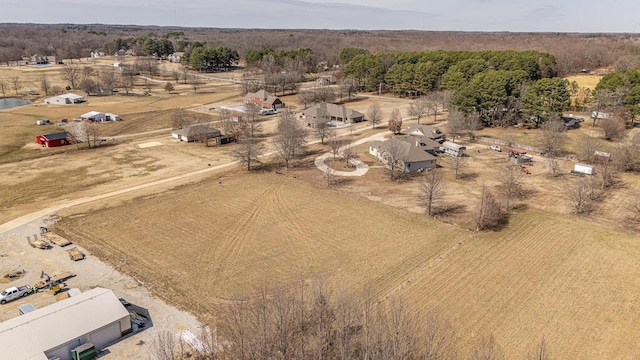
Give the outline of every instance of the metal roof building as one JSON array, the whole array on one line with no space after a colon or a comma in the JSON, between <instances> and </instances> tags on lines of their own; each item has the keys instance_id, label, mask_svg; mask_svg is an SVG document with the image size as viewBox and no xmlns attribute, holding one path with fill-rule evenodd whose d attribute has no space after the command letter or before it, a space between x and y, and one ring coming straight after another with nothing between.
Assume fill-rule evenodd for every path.
<instances>
[{"instance_id":1,"label":"metal roof building","mask_svg":"<svg viewBox=\"0 0 640 360\"><path fill-rule=\"evenodd\" d=\"M0 323L0 357L15 360L44 360L57 357L63 360L71 359L71 350L85 343L92 342L98 351L131 331L131 322L129 313L111 290L100 288L95 288L86 292Z\"/></svg>"},{"instance_id":2,"label":"metal roof building","mask_svg":"<svg viewBox=\"0 0 640 360\"><path fill-rule=\"evenodd\" d=\"M63 94L48 98L47 98L43 101L47 104L57 104L61 105L70 104L77 104L85 101L84 97L82 96L70 93L65 93L67 94Z\"/></svg>"}]
</instances>

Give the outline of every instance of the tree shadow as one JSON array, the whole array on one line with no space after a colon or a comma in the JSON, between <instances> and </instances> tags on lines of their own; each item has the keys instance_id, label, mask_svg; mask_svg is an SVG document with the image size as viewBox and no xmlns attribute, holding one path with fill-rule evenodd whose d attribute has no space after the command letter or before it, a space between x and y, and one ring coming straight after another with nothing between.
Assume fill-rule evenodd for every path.
<instances>
[{"instance_id":1,"label":"tree shadow","mask_svg":"<svg viewBox=\"0 0 640 360\"><path fill-rule=\"evenodd\" d=\"M476 179L480 175L476 172L466 172L458 175L458 179L461 180L467 181Z\"/></svg>"},{"instance_id":2,"label":"tree shadow","mask_svg":"<svg viewBox=\"0 0 640 360\"><path fill-rule=\"evenodd\" d=\"M468 206L461 204L444 204L434 208L432 214L434 216L450 216L460 214L465 212Z\"/></svg>"}]
</instances>

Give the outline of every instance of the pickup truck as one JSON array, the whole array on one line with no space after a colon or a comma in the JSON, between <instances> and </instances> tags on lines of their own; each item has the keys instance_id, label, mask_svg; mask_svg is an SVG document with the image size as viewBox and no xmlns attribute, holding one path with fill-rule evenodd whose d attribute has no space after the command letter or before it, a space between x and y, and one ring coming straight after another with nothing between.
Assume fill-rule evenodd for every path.
<instances>
[{"instance_id":1,"label":"pickup truck","mask_svg":"<svg viewBox=\"0 0 640 360\"><path fill-rule=\"evenodd\" d=\"M0 304L6 304L6 303L17 299L21 297L24 297L32 293L33 289L32 286L26 285L18 287L12 287L8 288L1 293L0 294Z\"/></svg>"}]
</instances>

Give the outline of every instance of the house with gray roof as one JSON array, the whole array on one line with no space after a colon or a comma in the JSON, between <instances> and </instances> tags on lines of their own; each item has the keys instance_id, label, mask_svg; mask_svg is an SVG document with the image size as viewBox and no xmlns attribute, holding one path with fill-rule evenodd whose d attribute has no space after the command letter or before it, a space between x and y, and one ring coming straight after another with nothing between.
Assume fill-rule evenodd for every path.
<instances>
[{"instance_id":1,"label":"house with gray roof","mask_svg":"<svg viewBox=\"0 0 640 360\"><path fill-rule=\"evenodd\" d=\"M404 172L411 172L422 171L426 169L431 169L436 167L436 157L433 155L423 150L413 142L397 138L384 141L379 141L372 143L369 147L369 153L377 158L382 162L386 164L393 158L402 162L400 167L404 169Z\"/></svg>"},{"instance_id":2,"label":"house with gray roof","mask_svg":"<svg viewBox=\"0 0 640 360\"><path fill-rule=\"evenodd\" d=\"M352 109L347 108L343 106L329 103L319 103L307 109L302 113L302 117L307 121L308 126L314 126L319 122L329 122L334 121L346 123L356 123L364 120L364 115L361 113Z\"/></svg>"}]
</instances>

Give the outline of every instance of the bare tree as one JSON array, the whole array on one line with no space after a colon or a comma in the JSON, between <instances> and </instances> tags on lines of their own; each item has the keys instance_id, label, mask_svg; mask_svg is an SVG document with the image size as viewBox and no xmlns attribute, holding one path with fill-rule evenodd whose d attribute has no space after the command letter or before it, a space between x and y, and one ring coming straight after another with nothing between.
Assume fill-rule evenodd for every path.
<instances>
[{"instance_id":1,"label":"bare tree","mask_svg":"<svg viewBox=\"0 0 640 360\"><path fill-rule=\"evenodd\" d=\"M562 169L564 165L564 162L557 158L553 157L544 160L544 163L551 173L552 177L556 177L560 176Z\"/></svg>"},{"instance_id":2,"label":"bare tree","mask_svg":"<svg viewBox=\"0 0 640 360\"><path fill-rule=\"evenodd\" d=\"M380 107L378 103L373 103L375 104L370 105L367 110L367 118L371 121L372 127L372 129L375 129L376 125L380 123L382 121L383 115Z\"/></svg>"},{"instance_id":3,"label":"bare tree","mask_svg":"<svg viewBox=\"0 0 640 360\"><path fill-rule=\"evenodd\" d=\"M603 120L600 127L604 130L605 139L609 141L618 140L624 137L626 130L626 122L621 117L617 116L612 116Z\"/></svg>"},{"instance_id":4,"label":"bare tree","mask_svg":"<svg viewBox=\"0 0 640 360\"><path fill-rule=\"evenodd\" d=\"M579 214L587 213L593 210L592 198L593 194L593 188L589 181L583 178L582 178L571 186L566 187L565 195L568 201L570 206L574 213Z\"/></svg>"},{"instance_id":5,"label":"bare tree","mask_svg":"<svg viewBox=\"0 0 640 360\"><path fill-rule=\"evenodd\" d=\"M189 70L187 66L182 65L180 68L180 73L184 84L188 84L187 83L189 79Z\"/></svg>"},{"instance_id":6,"label":"bare tree","mask_svg":"<svg viewBox=\"0 0 640 360\"><path fill-rule=\"evenodd\" d=\"M156 335L151 345L151 352L155 359L162 360L174 360L178 359L181 354L178 348L178 343L175 336L173 332L167 331L162 331Z\"/></svg>"},{"instance_id":7,"label":"bare tree","mask_svg":"<svg viewBox=\"0 0 640 360\"><path fill-rule=\"evenodd\" d=\"M42 77L40 83L41 90L44 91L47 96L49 95L50 87L51 89L51 84L47 77Z\"/></svg>"},{"instance_id":8,"label":"bare tree","mask_svg":"<svg viewBox=\"0 0 640 360\"><path fill-rule=\"evenodd\" d=\"M628 214L626 218L628 224L634 227L640 227L640 192L637 192L627 200L626 207Z\"/></svg>"},{"instance_id":9,"label":"bare tree","mask_svg":"<svg viewBox=\"0 0 640 360\"><path fill-rule=\"evenodd\" d=\"M472 360L500 360L505 359L501 349L494 336L490 335L489 337L482 337L479 342L476 348L474 349L470 358Z\"/></svg>"},{"instance_id":10,"label":"bare tree","mask_svg":"<svg viewBox=\"0 0 640 360\"><path fill-rule=\"evenodd\" d=\"M428 114L429 108L428 100L424 97L420 97L412 102L409 106L408 113L409 117L414 117L417 119L417 123L420 124L420 119Z\"/></svg>"},{"instance_id":11,"label":"bare tree","mask_svg":"<svg viewBox=\"0 0 640 360\"><path fill-rule=\"evenodd\" d=\"M445 103L448 103L448 100L451 96L448 91L441 92L429 91L425 96L427 106L429 111L433 116L434 124L437 120L437 115L440 108L446 108Z\"/></svg>"},{"instance_id":12,"label":"bare tree","mask_svg":"<svg viewBox=\"0 0 640 360\"><path fill-rule=\"evenodd\" d=\"M259 115L260 110L259 106L253 103L245 104L245 112L243 118L242 116L242 121L245 122L245 126L249 133L250 137L255 137L259 133L263 132L263 128L260 122Z\"/></svg>"},{"instance_id":13,"label":"bare tree","mask_svg":"<svg viewBox=\"0 0 640 360\"><path fill-rule=\"evenodd\" d=\"M467 158L463 156L452 156L454 157L450 157L448 161L451 165L452 169L454 172L454 177L457 181L462 175L462 171L467 167Z\"/></svg>"},{"instance_id":14,"label":"bare tree","mask_svg":"<svg viewBox=\"0 0 640 360\"><path fill-rule=\"evenodd\" d=\"M242 121L235 121L232 114L229 110L223 109L220 114L220 121L223 133L230 138L236 141L244 131L245 133L246 123Z\"/></svg>"},{"instance_id":15,"label":"bare tree","mask_svg":"<svg viewBox=\"0 0 640 360\"><path fill-rule=\"evenodd\" d=\"M544 122L541 127L541 131L540 142L545 153L551 156L557 156L562 153L564 145L566 142L567 136L565 132L566 128L562 120L557 118Z\"/></svg>"},{"instance_id":16,"label":"bare tree","mask_svg":"<svg viewBox=\"0 0 640 360\"><path fill-rule=\"evenodd\" d=\"M598 139L594 137L590 136L586 134L582 134L577 145L578 156L581 161L588 163L592 163L594 157L595 151L597 151L600 145L600 143Z\"/></svg>"},{"instance_id":17,"label":"bare tree","mask_svg":"<svg viewBox=\"0 0 640 360\"><path fill-rule=\"evenodd\" d=\"M12 75L14 76L11 76L10 80L16 95L19 95L19 90L21 89L22 83L20 77L16 75Z\"/></svg>"},{"instance_id":18,"label":"bare tree","mask_svg":"<svg viewBox=\"0 0 640 360\"><path fill-rule=\"evenodd\" d=\"M4 79L0 79L0 92L2 93L2 97L4 98L6 97L6 93L8 89L8 85L5 81Z\"/></svg>"},{"instance_id":19,"label":"bare tree","mask_svg":"<svg viewBox=\"0 0 640 360\"><path fill-rule=\"evenodd\" d=\"M635 136L628 136L617 145L613 154L613 158L620 171L629 172L640 170L640 134L636 134Z\"/></svg>"},{"instance_id":20,"label":"bare tree","mask_svg":"<svg viewBox=\"0 0 640 360\"><path fill-rule=\"evenodd\" d=\"M465 114L463 123L463 127L469 139L469 142L473 140L475 135L475 131L483 128L483 125L477 113L473 113L469 114Z\"/></svg>"},{"instance_id":21,"label":"bare tree","mask_svg":"<svg viewBox=\"0 0 640 360\"><path fill-rule=\"evenodd\" d=\"M450 112L447 120L447 124L446 126L448 134L454 143L456 138L463 134L466 126L465 123L465 114L460 111L454 110Z\"/></svg>"},{"instance_id":22,"label":"bare tree","mask_svg":"<svg viewBox=\"0 0 640 360\"><path fill-rule=\"evenodd\" d=\"M170 117L173 130L174 129L181 129L188 126L195 124L195 118L193 114L184 109L180 108L175 108Z\"/></svg>"},{"instance_id":23,"label":"bare tree","mask_svg":"<svg viewBox=\"0 0 640 360\"><path fill-rule=\"evenodd\" d=\"M290 109L286 109L280 112L280 117L278 123L276 136L272 139L277 152L285 162L286 168L289 168L289 161L295 158L296 154L301 153L306 146L305 134L305 129L300 124L295 117L295 115Z\"/></svg>"},{"instance_id":24,"label":"bare tree","mask_svg":"<svg viewBox=\"0 0 640 360\"><path fill-rule=\"evenodd\" d=\"M325 170L324 172L323 170L323 176L326 182L327 187L329 187L333 185L334 181L333 182L335 175L335 171L332 167L328 167L328 165Z\"/></svg>"},{"instance_id":25,"label":"bare tree","mask_svg":"<svg viewBox=\"0 0 640 360\"><path fill-rule=\"evenodd\" d=\"M545 338L543 336L540 341L534 350L528 354L527 359L528 360L550 360L550 357L547 343Z\"/></svg>"},{"instance_id":26,"label":"bare tree","mask_svg":"<svg viewBox=\"0 0 640 360\"><path fill-rule=\"evenodd\" d=\"M494 229L505 221L505 215L502 211L500 205L491 192L484 185L482 188L481 197L475 212L475 217L476 231L487 230Z\"/></svg>"},{"instance_id":27,"label":"bare tree","mask_svg":"<svg viewBox=\"0 0 640 360\"><path fill-rule=\"evenodd\" d=\"M197 91L201 86L203 83L202 79L201 79L200 75L196 74L190 74L188 77L188 81L194 91L194 93L197 93Z\"/></svg>"},{"instance_id":28,"label":"bare tree","mask_svg":"<svg viewBox=\"0 0 640 360\"><path fill-rule=\"evenodd\" d=\"M394 133L395 134L399 134L402 129L402 117L399 110L398 109L394 109L391 114L388 123L388 129Z\"/></svg>"},{"instance_id":29,"label":"bare tree","mask_svg":"<svg viewBox=\"0 0 640 360\"><path fill-rule=\"evenodd\" d=\"M502 168L499 174L500 188L500 192L504 198L505 202L505 211L508 212L510 211L510 202L513 197L517 195L521 191L522 175L523 174L522 169L518 166L507 166Z\"/></svg>"},{"instance_id":30,"label":"bare tree","mask_svg":"<svg viewBox=\"0 0 640 360\"><path fill-rule=\"evenodd\" d=\"M313 103L315 96L313 92L308 90L306 91L299 91L297 97L299 102L302 103L304 108L307 108L307 105Z\"/></svg>"},{"instance_id":31,"label":"bare tree","mask_svg":"<svg viewBox=\"0 0 640 360\"><path fill-rule=\"evenodd\" d=\"M346 140L343 138L339 136L334 132L333 131L328 138L328 143L331 150L331 152L333 156L333 160L335 161L337 156L340 155L340 148L347 144Z\"/></svg>"},{"instance_id":32,"label":"bare tree","mask_svg":"<svg viewBox=\"0 0 640 360\"><path fill-rule=\"evenodd\" d=\"M423 335L424 339L423 348L424 346L424 360L443 360L456 358L455 334L452 326L448 320L436 312L432 312L426 315Z\"/></svg>"},{"instance_id":33,"label":"bare tree","mask_svg":"<svg viewBox=\"0 0 640 360\"><path fill-rule=\"evenodd\" d=\"M340 101L342 101L345 94L347 95L347 100L351 100L352 97L355 93L356 88L355 83L355 81L352 75L348 75L350 76L343 77L339 82L338 86L340 98Z\"/></svg>"},{"instance_id":34,"label":"bare tree","mask_svg":"<svg viewBox=\"0 0 640 360\"><path fill-rule=\"evenodd\" d=\"M179 71L177 70L172 70L171 72L171 76L175 82L177 84L178 84L181 77L181 75Z\"/></svg>"},{"instance_id":35,"label":"bare tree","mask_svg":"<svg viewBox=\"0 0 640 360\"><path fill-rule=\"evenodd\" d=\"M382 153L382 157L385 164L385 168L388 175L391 181L394 181L400 177L404 173L405 165L403 159L403 154L402 149L399 142L390 142L386 149Z\"/></svg>"},{"instance_id":36,"label":"bare tree","mask_svg":"<svg viewBox=\"0 0 640 360\"><path fill-rule=\"evenodd\" d=\"M322 144L324 144L325 139L331 136L333 132L333 127L328 123L329 119L326 113L318 108L317 117L314 121L313 127L316 133L320 139Z\"/></svg>"},{"instance_id":37,"label":"bare tree","mask_svg":"<svg viewBox=\"0 0 640 360\"><path fill-rule=\"evenodd\" d=\"M100 80L99 80L102 88L102 92L110 95L113 93L113 89L116 87L118 80L114 72L112 71L101 71L99 75L100 75Z\"/></svg>"},{"instance_id":38,"label":"bare tree","mask_svg":"<svg viewBox=\"0 0 640 360\"><path fill-rule=\"evenodd\" d=\"M62 79L68 82L70 87L73 89L75 89L80 79L82 72L82 70L80 66L76 64L70 64L66 63L62 68L60 72Z\"/></svg>"},{"instance_id":39,"label":"bare tree","mask_svg":"<svg viewBox=\"0 0 640 360\"><path fill-rule=\"evenodd\" d=\"M341 155L345 161L347 167L351 167L351 160L356 158L357 154L355 148L350 144L351 140L352 139L348 139L346 140L347 144L341 148Z\"/></svg>"},{"instance_id":40,"label":"bare tree","mask_svg":"<svg viewBox=\"0 0 640 360\"><path fill-rule=\"evenodd\" d=\"M421 201L425 208L425 214L429 216L433 216L433 207L437 205L444 195L445 182L440 170L437 168L426 170L424 181L420 184L421 197Z\"/></svg>"},{"instance_id":41,"label":"bare tree","mask_svg":"<svg viewBox=\"0 0 640 360\"><path fill-rule=\"evenodd\" d=\"M251 164L258 162L260 157L264 152L264 147L262 143L260 143L258 139L251 135L250 131L245 131L238 140L238 144L233 153L234 157L238 160L241 165L246 165L247 172L251 170Z\"/></svg>"},{"instance_id":42,"label":"bare tree","mask_svg":"<svg viewBox=\"0 0 640 360\"><path fill-rule=\"evenodd\" d=\"M124 90L126 95L130 95L129 94L133 87L133 77L129 76L127 76L123 74L119 79L117 83L118 86Z\"/></svg>"}]
</instances>

